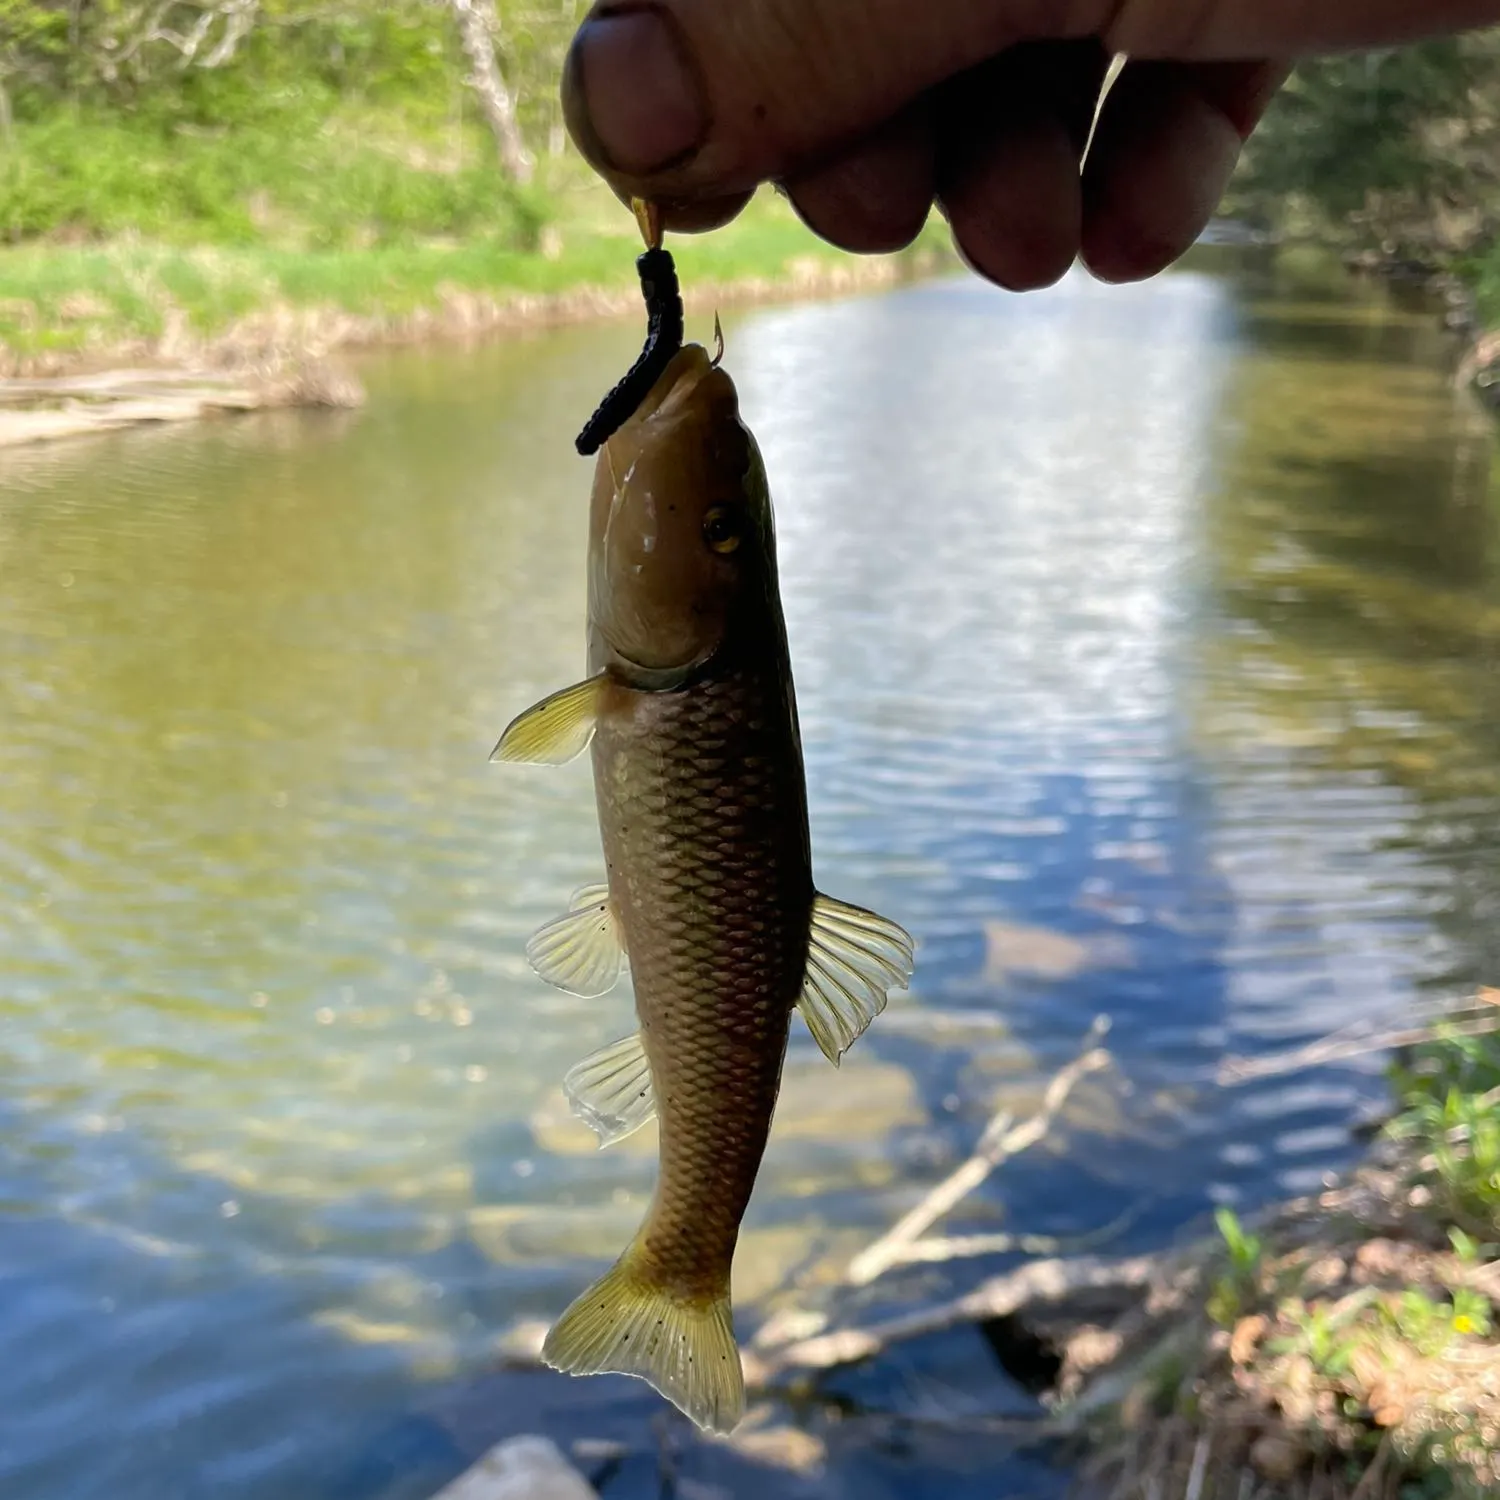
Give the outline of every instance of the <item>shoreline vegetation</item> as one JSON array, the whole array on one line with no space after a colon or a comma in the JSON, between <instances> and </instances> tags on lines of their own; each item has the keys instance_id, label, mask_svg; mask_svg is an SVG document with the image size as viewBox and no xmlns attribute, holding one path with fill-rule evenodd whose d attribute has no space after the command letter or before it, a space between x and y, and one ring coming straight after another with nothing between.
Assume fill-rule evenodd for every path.
<instances>
[{"instance_id":1,"label":"shoreline vegetation","mask_svg":"<svg viewBox=\"0 0 1500 1500\"><path fill-rule=\"evenodd\" d=\"M0 0L0 380L35 380L156 367L199 382L202 400L160 402L159 412L243 410L247 401L358 401L356 384L325 366L330 353L363 345L481 335L636 311L634 223L569 149L555 83L581 10L578 0L394 0L375 8L338 0L191 0L67 7L52 0ZM1500 405L1500 315L1500 28L1375 55L1302 64L1250 141L1223 208L1226 217L1273 236L1326 243L1359 264L1442 276L1450 327L1470 339L1461 372L1481 395ZM938 214L907 253L866 260L825 247L770 193L733 224L708 236L677 236L673 246L694 308L877 286L956 262ZM64 390L5 401L0 442L59 435L90 419L117 424L143 408L97 384L87 400Z\"/></svg>"},{"instance_id":2,"label":"shoreline vegetation","mask_svg":"<svg viewBox=\"0 0 1500 1500\"><path fill-rule=\"evenodd\" d=\"M576 0L397 0L373 9L338 0L174 0L171 5L62 6L49 0L0 0L0 380L13 383L0 409L0 444L179 413L358 398L357 384L328 365L330 354L363 346L482 336L640 311L633 264L641 246L631 217L569 149L555 83L580 10ZM1267 238L1319 243L1344 254L1351 267L1426 278L1447 304L1446 323L1469 347L1456 362L1480 397L1500 404L1500 205L1500 29L1379 55L1303 64L1251 140L1223 207L1224 216ZM765 191L736 222L708 236L674 236L673 247L693 309L882 286L958 263L938 213L905 253L859 258L822 244L775 195ZM203 399L162 401L150 418L134 390L16 394L14 382L136 372L146 366L198 382Z\"/></svg>"},{"instance_id":3,"label":"shoreline vegetation","mask_svg":"<svg viewBox=\"0 0 1500 1500\"><path fill-rule=\"evenodd\" d=\"M640 313L640 294L633 272L639 245L623 230L586 229L581 253L569 251L563 231L554 226L530 254L441 244L410 248L391 258L368 252L271 255L206 246L181 248L128 241L99 247L39 246L0 251L0 450L140 425L289 407L349 409L364 403L362 386L336 355L377 347L472 341ZM707 317L718 309L846 294L909 283L961 265L938 215L908 249L885 256L852 256L820 243L779 200L764 194L740 220L709 238L681 237L675 245L688 313ZM1435 298L1435 313L1455 339L1455 382L1493 410L1500 410L1500 307L1477 295L1484 278L1365 251L1343 257L1350 274L1421 283ZM172 288L197 284L197 303L178 298ZM92 289L112 284L132 291L128 300Z\"/></svg>"},{"instance_id":4,"label":"shoreline vegetation","mask_svg":"<svg viewBox=\"0 0 1500 1500\"><path fill-rule=\"evenodd\" d=\"M632 220L622 212L610 232L577 224L577 249L561 226L550 226L533 252L518 252L487 245L415 245L389 255L376 251L282 253L140 244L0 250L0 449L135 425L290 406L350 408L364 401L359 381L333 358L341 352L384 346L467 341L601 319L640 316L641 296L633 265L640 250ZM871 257L850 256L820 243L780 201L768 195L714 238L681 237L674 245L689 315L758 303L833 295L909 282L958 262L936 223L902 253Z\"/></svg>"},{"instance_id":5,"label":"shoreline vegetation","mask_svg":"<svg viewBox=\"0 0 1500 1500\"><path fill-rule=\"evenodd\" d=\"M376 8L340 0L184 0L67 7L52 0L0 0L0 379L13 384L0 410L0 443L124 423L133 411L156 419L302 401L358 401L357 385L326 363L333 353L368 345L473 337L641 310L634 264L642 246L632 217L570 151L555 83L581 10L577 0L393 0ZM764 194L738 221L712 236L675 236L673 246L694 310L888 284L943 254L935 227L905 254L864 261L821 244L774 195ZM139 370L173 371L176 391L141 407ZM97 378L87 392L36 383L125 372L119 395Z\"/></svg>"}]
</instances>

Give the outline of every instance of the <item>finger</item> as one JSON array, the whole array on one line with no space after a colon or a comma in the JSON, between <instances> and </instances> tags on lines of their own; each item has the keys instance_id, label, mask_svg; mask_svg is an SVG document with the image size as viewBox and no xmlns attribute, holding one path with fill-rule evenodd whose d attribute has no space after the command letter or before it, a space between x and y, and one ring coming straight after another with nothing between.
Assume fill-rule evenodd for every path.
<instances>
[{"instance_id":1,"label":"finger","mask_svg":"<svg viewBox=\"0 0 1500 1500\"><path fill-rule=\"evenodd\" d=\"M1098 41L1026 44L1012 49L938 91L938 191L943 210L964 260L982 276L1011 290L1027 290L1051 284L1063 275L1078 253L1082 218L1079 165L1109 58Z\"/></svg>"},{"instance_id":2,"label":"finger","mask_svg":"<svg viewBox=\"0 0 1500 1500\"><path fill-rule=\"evenodd\" d=\"M905 247L919 234L931 208L935 188L933 131L929 110L919 105L895 118L822 167L791 178L785 185L797 214L815 233L841 249L858 253L888 253Z\"/></svg>"},{"instance_id":3,"label":"finger","mask_svg":"<svg viewBox=\"0 0 1500 1500\"><path fill-rule=\"evenodd\" d=\"M686 200L744 192L764 181L784 178L851 145L941 83L1022 41L1102 36L1109 50L1146 58L1236 59L1299 55L1322 49L1381 44L1495 21L1495 0L1433 0L1421 9L1408 0L1358 0L1319 6L1301 0L971 0L647 0L598 0L570 47L563 83L563 107L570 132L584 156L623 195Z\"/></svg>"},{"instance_id":4,"label":"finger","mask_svg":"<svg viewBox=\"0 0 1500 1500\"><path fill-rule=\"evenodd\" d=\"M753 196L753 192L746 191L712 198L653 200L660 210L664 229L676 233L698 234L708 232L721 227L737 217Z\"/></svg>"},{"instance_id":5,"label":"finger","mask_svg":"<svg viewBox=\"0 0 1500 1500\"><path fill-rule=\"evenodd\" d=\"M1148 278L1173 262L1197 239L1218 206L1245 141L1291 68L1285 62L1262 61L1238 63L1129 62L1105 100L1083 175L1082 255L1087 266L1101 280L1117 282Z\"/></svg>"},{"instance_id":6,"label":"finger","mask_svg":"<svg viewBox=\"0 0 1500 1500\"><path fill-rule=\"evenodd\" d=\"M1000 51L1030 30L1052 34L1059 14L1102 9L1102 0L1025 0L980 4L961 0L734 0L598 0L569 51L563 85L564 114L578 148L590 162L627 195L684 197L737 191L802 173L809 161L826 161L917 101L930 87Z\"/></svg>"}]
</instances>

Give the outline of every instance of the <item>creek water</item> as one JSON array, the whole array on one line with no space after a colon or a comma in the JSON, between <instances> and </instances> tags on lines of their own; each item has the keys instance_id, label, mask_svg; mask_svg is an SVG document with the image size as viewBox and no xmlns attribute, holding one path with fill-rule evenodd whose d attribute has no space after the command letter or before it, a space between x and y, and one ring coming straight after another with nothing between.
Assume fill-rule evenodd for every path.
<instances>
[{"instance_id":1,"label":"creek water","mask_svg":"<svg viewBox=\"0 0 1500 1500\"><path fill-rule=\"evenodd\" d=\"M587 469L570 440L639 337L625 323L361 360L370 403L356 414L274 413L7 454L0 470L0 1490L22 1500L422 1495L498 1433L544 1424L587 1434L595 1401L628 1428L658 1409L638 1383L545 1380L547 1397L465 1401L518 1321L549 1318L626 1242L650 1195L654 1132L604 1154L567 1115L558 1085L573 1060L629 1027L629 986L590 1002L551 991L526 968L524 939L601 866L588 770L490 767L486 755L512 714L581 674ZM1291 1048L1362 1017L1392 1020L1494 974L1500 897L1500 574L1493 427L1449 385L1446 346L1429 312L1284 257L1204 248L1149 285L1108 289L1076 273L1048 292L1011 297L965 277L824 304L763 308L726 318L727 359L772 478L820 887L898 918L920 941L916 978L834 1074L798 1026L779 1117L736 1268L742 1327L835 1272L967 1153L992 1111L1028 1108L1100 1013L1116 1065L1079 1090L1045 1142L1001 1171L946 1227L1075 1236L1127 1215L1118 1250L1159 1246L1220 1201L1244 1208L1311 1187L1358 1153L1357 1124L1388 1098L1377 1055L1226 1088L1219 1062ZM952 1340L838 1385L847 1409L956 1413L1025 1406ZM947 1493L966 1462L905 1452L858 1493ZM995 1259L878 1286L895 1303L996 1267Z\"/></svg>"}]
</instances>

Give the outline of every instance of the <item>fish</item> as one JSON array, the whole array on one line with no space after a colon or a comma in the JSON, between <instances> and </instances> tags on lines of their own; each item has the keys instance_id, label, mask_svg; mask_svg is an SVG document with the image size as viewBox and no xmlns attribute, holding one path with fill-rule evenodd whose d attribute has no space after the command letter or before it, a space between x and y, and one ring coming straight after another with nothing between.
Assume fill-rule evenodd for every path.
<instances>
[{"instance_id":1,"label":"fish","mask_svg":"<svg viewBox=\"0 0 1500 1500\"><path fill-rule=\"evenodd\" d=\"M685 343L596 456L590 511L587 577L587 676L522 712L502 734L493 761L560 765L590 750L605 873L527 943L528 960L543 980L583 998L606 994L628 967L639 1029L585 1057L563 1079L570 1105L606 1146L658 1118L658 1176L641 1229L609 1270L564 1311L544 1339L543 1362L572 1375L619 1373L641 1378L704 1430L729 1433L746 1407L742 1364L733 1329L730 1276L739 1231L767 1145L795 1010L834 1066L914 973L915 942L896 921L818 892L813 878L807 792L765 463L720 358Z\"/></svg>"}]
</instances>

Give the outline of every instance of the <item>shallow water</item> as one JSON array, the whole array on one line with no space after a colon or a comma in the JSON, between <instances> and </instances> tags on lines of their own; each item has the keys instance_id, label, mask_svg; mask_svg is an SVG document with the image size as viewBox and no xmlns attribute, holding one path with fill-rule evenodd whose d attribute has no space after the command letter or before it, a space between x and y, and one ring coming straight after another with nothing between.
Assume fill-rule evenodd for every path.
<instances>
[{"instance_id":1,"label":"shallow water","mask_svg":"<svg viewBox=\"0 0 1500 1500\"><path fill-rule=\"evenodd\" d=\"M580 674L586 471L571 435L633 350L634 328L615 326L367 360L368 407L356 414L279 413L7 455L0 480L0 1493L29 1498L374 1496L405 1460L368 1461L371 1441L480 1378L516 1321L551 1316L634 1228L652 1183L651 1133L602 1156L562 1109L558 1080L578 1055L628 1028L628 990L591 1002L549 991L524 965L524 938L599 867L588 770L489 767L486 754L514 712ZM1495 973L1500 841L1500 617L1492 427L1447 384L1444 344L1425 310L1242 252L1206 252L1146 287L1106 288L1074 275L1050 292L1014 298L967 280L727 319L728 359L772 478L822 888L898 917L921 942L916 982L834 1075L800 1030L737 1273L747 1329L801 1276L822 1280L960 1158L998 1105L1024 1109L1101 1012L1118 1066L1081 1091L1046 1144L1010 1165L950 1226L1073 1235L1134 1211L1119 1249L1157 1245L1216 1201L1246 1206L1312 1185L1358 1150L1352 1127L1385 1100L1378 1056L1225 1089L1214 1082L1221 1057L1287 1049L1361 1017L1394 1018ZM959 1375L937 1386L916 1355L901 1379L852 1388L867 1405L965 1401ZM561 1382L579 1431L598 1382Z\"/></svg>"}]
</instances>

